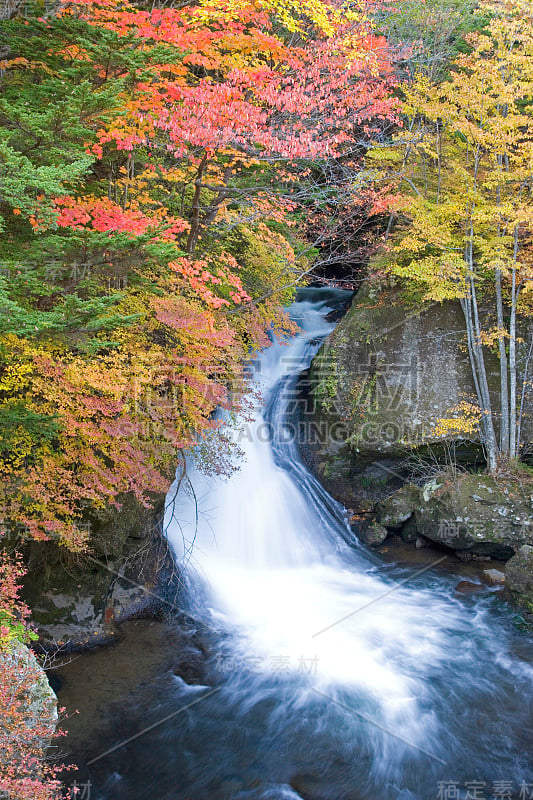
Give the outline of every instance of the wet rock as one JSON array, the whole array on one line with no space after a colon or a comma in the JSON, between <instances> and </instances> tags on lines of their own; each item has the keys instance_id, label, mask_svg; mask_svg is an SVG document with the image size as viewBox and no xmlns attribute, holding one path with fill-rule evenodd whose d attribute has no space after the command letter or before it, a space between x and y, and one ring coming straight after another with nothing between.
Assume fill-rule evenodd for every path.
<instances>
[{"instance_id":1,"label":"wet rock","mask_svg":"<svg viewBox=\"0 0 533 800\"><path fill-rule=\"evenodd\" d=\"M458 559L464 563L468 563L472 561L473 559L473 554L467 551L457 551L456 550L455 555Z\"/></svg>"},{"instance_id":2,"label":"wet rock","mask_svg":"<svg viewBox=\"0 0 533 800\"><path fill-rule=\"evenodd\" d=\"M482 589L482 585L466 580L461 580L457 585L455 591L460 594L470 594L478 592Z\"/></svg>"},{"instance_id":3,"label":"wet rock","mask_svg":"<svg viewBox=\"0 0 533 800\"><path fill-rule=\"evenodd\" d=\"M376 521L393 531L399 530L403 541L415 541L419 537L454 550L459 558L466 561L498 559L507 560L524 544L533 543L532 494L517 481L505 480L498 481L489 475L465 474L457 478L444 475L427 483L423 487L407 486L376 506ZM401 520L406 518L406 522L401 526Z\"/></svg>"},{"instance_id":4,"label":"wet rock","mask_svg":"<svg viewBox=\"0 0 533 800\"><path fill-rule=\"evenodd\" d=\"M378 547L385 541L389 534L389 531L382 525L375 521L373 521L362 528L359 534L360 540L365 544L371 547Z\"/></svg>"},{"instance_id":5,"label":"wet rock","mask_svg":"<svg viewBox=\"0 0 533 800\"><path fill-rule=\"evenodd\" d=\"M533 543L532 495L517 481L498 481L489 475L465 474L455 478L444 478L422 487L414 514L417 532L430 540L455 550L471 554L474 559L492 557L506 561L524 544Z\"/></svg>"},{"instance_id":6,"label":"wet rock","mask_svg":"<svg viewBox=\"0 0 533 800\"><path fill-rule=\"evenodd\" d=\"M421 537L418 537L415 542L415 545L416 549L422 549L429 546L429 542L425 539Z\"/></svg>"},{"instance_id":7,"label":"wet rock","mask_svg":"<svg viewBox=\"0 0 533 800\"><path fill-rule=\"evenodd\" d=\"M408 543L412 543L421 538L417 529L415 520L413 515L402 527L399 532L400 537L403 542Z\"/></svg>"},{"instance_id":8,"label":"wet rock","mask_svg":"<svg viewBox=\"0 0 533 800\"><path fill-rule=\"evenodd\" d=\"M506 565L506 584L508 592L511 598L516 604L530 613L533 613L533 546L525 545L520 548L516 555L513 556Z\"/></svg>"},{"instance_id":9,"label":"wet rock","mask_svg":"<svg viewBox=\"0 0 533 800\"><path fill-rule=\"evenodd\" d=\"M490 569L488 570L483 570L481 577L483 581L489 585L494 586L503 586L506 581L505 573L499 570L495 569Z\"/></svg>"},{"instance_id":10,"label":"wet rock","mask_svg":"<svg viewBox=\"0 0 533 800\"><path fill-rule=\"evenodd\" d=\"M406 457L414 457L418 464L447 465L452 446L454 461L468 468L484 466L484 457L479 442L462 439L457 433L439 437L435 431L435 421L444 417L468 395L476 394L468 354L464 347L464 319L459 303L450 301L424 309L407 306L399 290L386 289L367 283L360 288L348 312L321 347L305 377L302 395L306 397L306 417L318 432L309 448L312 465L328 490L347 506L367 500L377 503L400 487L410 477ZM496 405L499 401L499 364L496 355L487 352L486 363L490 390ZM524 441L533 438L533 402L528 397L524 411ZM521 362L526 356L526 345L520 344L518 357Z\"/></svg>"},{"instance_id":11,"label":"wet rock","mask_svg":"<svg viewBox=\"0 0 533 800\"><path fill-rule=\"evenodd\" d=\"M375 509L375 518L378 523L383 526L394 530L399 529L411 518L419 501L419 488L409 483L386 499L378 503Z\"/></svg>"},{"instance_id":12,"label":"wet rock","mask_svg":"<svg viewBox=\"0 0 533 800\"><path fill-rule=\"evenodd\" d=\"M533 495L530 488L517 480L505 479L498 480L485 474L465 474L458 477L444 474L420 487L409 484L375 506L374 520L392 533L398 533L404 542L418 542L417 548L428 542L454 550L458 558L464 561L489 561L493 558L507 561L525 544L533 544Z\"/></svg>"}]
</instances>

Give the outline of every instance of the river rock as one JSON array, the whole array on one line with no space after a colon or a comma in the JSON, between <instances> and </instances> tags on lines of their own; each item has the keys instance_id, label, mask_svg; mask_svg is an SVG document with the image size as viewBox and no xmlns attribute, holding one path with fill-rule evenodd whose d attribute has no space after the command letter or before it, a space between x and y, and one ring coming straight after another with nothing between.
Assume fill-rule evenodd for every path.
<instances>
[{"instance_id":1,"label":"river rock","mask_svg":"<svg viewBox=\"0 0 533 800\"><path fill-rule=\"evenodd\" d=\"M375 521L373 521L361 528L359 535L360 540L365 544L371 547L377 547L381 545L389 535L387 528Z\"/></svg>"},{"instance_id":2,"label":"river rock","mask_svg":"<svg viewBox=\"0 0 533 800\"><path fill-rule=\"evenodd\" d=\"M455 591L459 594L470 594L478 592L483 588L481 585L467 580L461 580L457 585Z\"/></svg>"},{"instance_id":3,"label":"river rock","mask_svg":"<svg viewBox=\"0 0 533 800\"><path fill-rule=\"evenodd\" d=\"M519 550L509 561L506 566L506 586L512 600L519 606L523 608L530 613L533 613L533 547L529 545L524 545Z\"/></svg>"},{"instance_id":4,"label":"river rock","mask_svg":"<svg viewBox=\"0 0 533 800\"><path fill-rule=\"evenodd\" d=\"M393 530L400 529L406 521L410 519L419 500L419 488L409 483L386 499L378 503L375 509L375 519L381 525Z\"/></svg>"},{"instance_id":5,"label":"river rock","mask_svg":"<svg viewBox=\"0 0 533 800\"><path fill-rule=\"evenodd\" d=\"M419 534L434 542L475 557L491 557L507 560L524 544L533 543L532 494L517 481L498 481L489 475L465 474L455 478L443 478L424 485L419 491L419 501L414 510L414 523Z\"/></svg>"},{"instance_id":6,"label":"river rock","mask_svg":"<svg viewBox=\"0 0 533 800\"><path fill-rule=\"evenodd\" d=\"M463 474L457 477L446 475L433 479L420 487L408 485L375 506L375 520L392 532L399 532L404 541L416 541L418 537L452 549L463 560L488 560L492 557L503 560L509 559L525 544L533 544L533 493L527 486L512 480L497 480L489 475Z\"/></svg>"},{"instance_id":7,"label":"river rock","mask_svg":"<svg viewBox=\"0 0 533 800\"><path fill-rule=\"evenodd\" d=\"M495 569L491 569L487 570L483 570L481 577L483 581L489 585L496 586L502 586L506 583L506 578L505 573L499 570Z\"/></svg>"}]
</instances>

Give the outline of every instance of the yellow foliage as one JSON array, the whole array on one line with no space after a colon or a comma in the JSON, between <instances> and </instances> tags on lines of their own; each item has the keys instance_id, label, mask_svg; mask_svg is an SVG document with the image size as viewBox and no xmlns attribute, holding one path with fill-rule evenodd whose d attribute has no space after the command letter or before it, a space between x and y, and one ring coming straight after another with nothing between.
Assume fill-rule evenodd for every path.
<instances>
[{"instance_id":1,"label":"yellow foliage","mask_svg":"<svg viewBox=\"0 0 533 800\"><path fill-rule=\"evenodd\" d=\"M214 17L219 19L222 13L230 19L238 19L240 11L253 7L258 8L276 16L290 32L304 32L303 22L306 20L314 25L323 33L327 35L332 35L335 29L333 21L340 20L342 12L324 0L256 0L252 2L248 0L227 0L222 11L219 0L203 0L200 4L200 18L207 23Z\"/></svg>"},{"instance_id":2,"label":"yellow foliage","mask_svg":"<svg viewBox=\"0 0 533 800\"><path fill-rule=\"evenodd\" d=\"M478 406L466 401L463 401L449 411L452 416L439 419L434 427L433 434L439 437L445 438L451 435L466 436L474 436L478 430L481 417L481 413Z\"/></svg>"},{"instance_id":3,"label":"yellow foliage","mask_svg":"<svg viewBox=\"0 0 533 800\"><path fill-rule=\"evenodd\" d=\"M18 361L5 367L0 376L0 391L10 394L15 394L19 393L30 385L30 377L34 369L33 364Z\"/></svg>"}]
</instances>

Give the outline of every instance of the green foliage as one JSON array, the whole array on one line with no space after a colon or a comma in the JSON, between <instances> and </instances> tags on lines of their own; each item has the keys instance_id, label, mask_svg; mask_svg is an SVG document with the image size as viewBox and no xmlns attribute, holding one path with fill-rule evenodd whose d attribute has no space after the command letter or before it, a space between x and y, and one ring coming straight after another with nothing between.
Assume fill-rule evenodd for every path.
<instances>
[{"instance_id":1,"label":"green foliage","mask_svg":"<svg viewBox=\"0 0 533 800\"><path fill-rule=\"evenodd\" d=\"M480 11L478 0L407 0L403 2L389 4L378 16L377 23L390 42L398 48L402 66L410 80L418 73L422 73L436 83L447 77L452 61L460 54L468 51L468 45L465 37L469 34L483 29L489 20L489 16Z\"/></svg>"},{"instance_id":2,"label":"green foliage","mask_svg":"<svg viewBox=\"0 0 533 800\"><path fill-rule=\"evenodd\" d=\"M2 171L2 194L0 209L9 208L18 214L22 212L27 215L31 215L35 211L39 196L53 196L65 192L65 165L54 166L48 165L36 165L26 156L12 148L7 140L8 133L5 129L0 131L0 163ZM76 177L84 174L91 163L93 159L86 156L68 164L68 170L69 182ZM0 217L0 230L5 229L5 212Z\"/></svg>"},{"instance_id":3,"label":"green foliage","mask_svg":"<svg viewBox=\"0 0 533 800\"><path fill-rule=\"evenodd\" d=\"M277 302L281 305L287 305L292 301L294 294L294 279L296 271L293 251L286 245L286 240L265 226L261 231L241 224L222 240L224 247L233 253L241 266L240 276L246 290L254 300L261 301L275 293Z\"/></svg>"},{"instance_id":4,"label":"green foliage","mask_svg":"<svg viewBox=\"0 0 533 800\"><path fill-rule=\"evenodd\" d=\"M16 438L16 434L23 430L29 435L33 446L39 447L44 444L53 442L59 431L60 426L57 419L37 413L23 404L20 400L0 405L0 452L3 458L9 454L12 442Z\"/></svg>"},{"instance_id":5,"label":"green foliage","mask_svg":"<svg viewBox=\"0 0 533 800\"><path fill-rule=\"evenodd\" d=\"M40 638L35 632L28 628L24 622L18 620L6 611L0 609L0 628L7 629L8 633L3 638L3 646L8 646L14 639L26 645L32 641L36 641Z\"/></svg>"}]
</instances>

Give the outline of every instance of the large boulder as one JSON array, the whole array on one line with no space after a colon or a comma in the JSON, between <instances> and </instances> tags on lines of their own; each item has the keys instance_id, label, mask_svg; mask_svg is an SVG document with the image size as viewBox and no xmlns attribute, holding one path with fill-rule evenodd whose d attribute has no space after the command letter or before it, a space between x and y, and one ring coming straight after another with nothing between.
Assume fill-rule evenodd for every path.
<instances>
[{"instance_id":1,"label":"large boulder","mask_svg":"<svg viewBox=\"0 0 533 800\"><path fill-rule=\"evenodd\" d=\"M305 377L308 416L314 415L314 429L321 433L310 448L314 465L328 489L349 507L366 499L375 502L401 486L409 475L414 457L419 466L449 463L450 449L454 460L470 468L484 465L484 458L479 442L453 434L442 435L435 430L437 421L450 415L463 400L476 397L464 335L465 323L459 303L449 302L428 306L408 305L398 290L379 291L366 284L359 290L349 310L314 358L309 374ZM498 405L499 367L497 357L489 352L486 359L489 381L496 409ZM523 440L532 439L531 408L527 407L523 423ZM406 466L406 455L411 458L411 464ZM519 359L525 357L520 345Z\"/></svg>"},{"instance_id":2,"label":"large boulder","mask_svg":"<svg viewBox=\"0 0 533 800\"><path fill-rule=\"evenodd\" d=\"M386 500L377 504L375 511L375 521L392 532L399 532L405 540L414 540L419 536L467 556L492 557L503 560L510 559L524 544L533 544L533 485L515 480L498 480L488 475L464 474L457 477L444 475L433 479L421 487L407 485Z\"/></svg>"},{"instance_id":3,"label":"large boulder","mask_svg":"<svg viewBox=\"0 0 533 800\"><path fill-rule=\"evenodd\" d=\"M8 642L0 648L0 668L2 675L3 703L0 709L0 775L4 778L8 778L13 787L40 778L40 761L44 756L58 721L57 699L47 679L46 674L30 649L16 639ZM19 793L15 791L0 792L1 797L19 797Z\"/></svg>"},{"instance_id":4,"label":"large boulder","mask_svg":"<svg viewBox=\"0 0 533 800\"><path fill-rule=\"evenodd\" d=\"M159 571L170 559L161 530L164 496L153 498L154 508L144 508L131 494L121 497L121 508L107 509L88 517L89 549L87 553L70 553L51 542L29 544L26 554L27 568L23 591L24 599L32 610L32 620L38 631L42 646L50 648L77 649L111 641L117 636L117 624L127 619L155 613L159 591L157 584Z\"/></svg>"},{"instance_id":5,"label":"large boulder","mask_svg":"<svg viewBox=\"0 0 533 800\"><path fill-rule=\"evenodd\" d=\"M533 546L529 545L524 545L518 551L507 563L505 572L507 589L513 601L519 606L528 612L533 614Z\"/></svg>"},{"instance_id":6,"label":"large boulder","mask_svg":"<svg viewBox=\"0 0 533 800\"><path fill-rule=\"evenodd\" d=\"M419 534L434 542L468 554L493 557L504 560L509 559L524 544L533 542L533 492L515 481L498 481L489 475L466 474L457 478L437 480L425 485L420 491L419 502L414 513L415 524Z\"/></svg>"}]
</instances>

